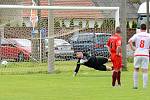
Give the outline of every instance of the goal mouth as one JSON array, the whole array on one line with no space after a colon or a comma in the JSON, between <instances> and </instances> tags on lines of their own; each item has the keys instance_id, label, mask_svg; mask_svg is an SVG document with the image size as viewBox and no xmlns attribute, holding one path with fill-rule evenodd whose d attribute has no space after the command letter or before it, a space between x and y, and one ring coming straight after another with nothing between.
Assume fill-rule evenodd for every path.
<instances>
[{"instance_id":1,"label":"goal mouth","mask_svg":"<svg viewBox=\"0 0 150 100\"><path fill-rule=\"evenodd\" d=\"M43 72L47 71L47 65L49 73L52 69L55 61L76 61L76 52L86 52L90 54L95 56L100 55L107 57L109 55L107 49L106 44L107 40L115 30L116 27L119 26L119 7L105 7L83 6L45 6L29 5L25 5L1 5L0 8L1 13L0 18L1 41L3 38L7 41L10 39L25 39L30 42L31 45L27 47L23 47L18 41L14 42L9 42L9 44L2 44L0 45L4 47L0 52L5 56L1 56L1 59L12 63L7 63L8 69L10 64L13 63L17 65L14 69L19 73L38 72L42 71ZM6 70L0 70L0 73L3 72ZM10 47L6 51L6 46ZM13 70L8 70L14 73ZM44 63L46 66L42 67ZM13 50L15 52L9 52ZM39 63L39 67L35 67L38 65ZM20 64L25 63L27 64ZM18 72L17 68L19 69Z\"/></svg>"}]
</instances>

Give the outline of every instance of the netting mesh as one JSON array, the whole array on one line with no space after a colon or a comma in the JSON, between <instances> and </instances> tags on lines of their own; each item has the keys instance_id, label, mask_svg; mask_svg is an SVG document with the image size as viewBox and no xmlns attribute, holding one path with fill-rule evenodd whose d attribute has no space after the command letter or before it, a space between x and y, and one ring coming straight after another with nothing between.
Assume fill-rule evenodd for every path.
<instances>
[{"instance_id":1,"label":"netting mesh","mask_svg":"<svg viewBox=\"0 0 150 100\"><path fill-rule=\"evenodd\" d=\"M54 59L52 58L48 61L54 61L54 65L58 61L76 61L75 53L79 51L86 52L92 55L99 55L103 56L108 57L109 54L106 45L107 40L111 35L114 31L115 27L115 10L53 10L52 12L54 19L54 23L49 23L54 25L54 33L49 36L48 29L51 27L48 27L48 10L36 10L37 14L34 15L35 11L32 11L28 9L0 9L0 55L1 62L0 67L0 73L2 74L9 73L16 74L47 72L48 60L48 53L54 55ZM57 6L62 5L75 5L82 6L80 5L89 6L95 6L90 0L76 0L72 1L64 0L53 0L54 1L52 4ZM24 2L20 2L19 0L1 0L0 3L10 5L8 4L28 5L32 5L32 0L24 0ZM43 0L35 3L38 5L48 5L47 0ZM35 21L33 26L32 20ZM31 11L33 15L31 19L31 17ZM50 44L54 44L50 47L49 49Z\"/></svg>"}]
</instances>

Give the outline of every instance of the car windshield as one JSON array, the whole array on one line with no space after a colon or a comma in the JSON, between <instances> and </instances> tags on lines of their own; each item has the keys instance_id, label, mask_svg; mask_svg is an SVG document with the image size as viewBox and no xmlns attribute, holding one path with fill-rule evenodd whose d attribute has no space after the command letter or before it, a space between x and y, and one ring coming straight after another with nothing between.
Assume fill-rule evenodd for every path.
<instances>
[{"instance_id":1,"label":"car windshield","mask_svg":"<svg viewBox=\"0 0 150 100\"><path fill-rule=\"evenodd\" d=\"M1 39L1 44L11 44L15 45L16 43L15 42L10 40L11 39Z\"/></svg>"},{"instance_id":2,"label":"car windshield","mask_svg":"<svg viewBox=\"0 0 150 100\"><path fill-rule=\"evenodd\" d=\"M79 34L78 41L92 41L93 37L93 35L80 35Z\"/></svg>"},{"instance_id":3,"label":"car windshield","mask_svg":"<svg viewBox=\"0 0 150 100\"><path fill-rule=\"evenodd\" d=\"M69 43L64 40L60 39L55 39L54 42L54 44L67 44Z\"/></svg>"},{"instance_id":4,"label":"car windshield","mask_svg":"<svg viewBox=\"0 0 150 100\"><path fill-rule=\"evenodd\" d=\"M22 46L26 47L30 47L31 45L31 41L27 39L13 39Z\"/></svg>"},{"instance_id":5,"label":"car windshield","mask_svg":"<svg viewBox=\"0 0 150 100\"><path fill-rule=\"evenodd\" d=\"M54 39L54 45L61 45L65 44L70 45L68 42L62 39ZM45 45L48 46L48 39L45 39Z\"/></svg>"}]
</instances>

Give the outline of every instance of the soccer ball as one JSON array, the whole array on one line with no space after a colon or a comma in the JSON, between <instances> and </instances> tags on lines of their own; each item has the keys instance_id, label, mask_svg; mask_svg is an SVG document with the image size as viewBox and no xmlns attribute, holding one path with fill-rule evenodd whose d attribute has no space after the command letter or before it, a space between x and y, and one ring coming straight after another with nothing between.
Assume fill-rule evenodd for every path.
<instances>
[{"instance_id":1,"label":"soccer ball","mask_svg":"<svg viewBox=\"0 0 150 100\"><path fill-rule=\"evenodd\" d=\"M6 61L2 61L1 64L5 66L9 63Z\"/></svg>"}]
</instances>

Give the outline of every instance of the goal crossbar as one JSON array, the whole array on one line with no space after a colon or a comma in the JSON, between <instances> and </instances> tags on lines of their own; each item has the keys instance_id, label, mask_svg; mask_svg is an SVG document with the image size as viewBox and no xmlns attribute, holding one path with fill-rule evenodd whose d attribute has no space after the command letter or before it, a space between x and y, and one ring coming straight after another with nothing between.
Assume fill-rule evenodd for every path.
<instances>
[{"instance_id":1,"label":"goal crossbar","mask_svg":"<svg viewBox=\"0 0 150 100\"><path fill-rule=\"evenodd\" d=\"M44 10L119 10L119 7L102 7L88 6L30 6L16 5L0 5L0 8L9 9L35 9L39 10L37 9L41 10L39 9Z\"/></svg>"}]
</instances>

